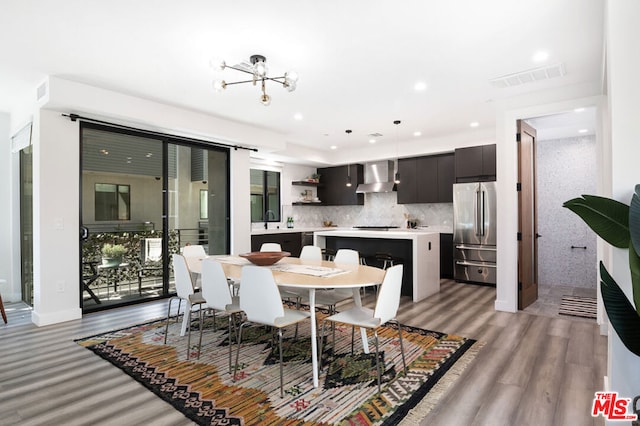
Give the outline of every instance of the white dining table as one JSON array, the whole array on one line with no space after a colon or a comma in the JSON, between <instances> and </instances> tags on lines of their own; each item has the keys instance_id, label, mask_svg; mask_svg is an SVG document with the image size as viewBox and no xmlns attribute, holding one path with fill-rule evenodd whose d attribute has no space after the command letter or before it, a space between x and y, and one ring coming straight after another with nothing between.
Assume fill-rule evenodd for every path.
<instances>
[{"instance_id":1,"label":"white dining table","mask_svg":"<svg viewBox=\"0 0 640 426\"><path fill-rule=\"evenodd\" d=\"M277 285L308 290L310 311L313 382L314 387L318 387L319 379L317 338L315 304L316 289L352 289L355 306L361 307L360 288L370 286L380 285L384 279L385 271L379 268L363 265L344 264L327 261L304 260L287 256L274 265L268 266L273 272L274 279ZM220 262L228 278L240 280L242 267L251 264L248 260L237 256L223 255L219 256L209 256ZM195 273L200 273L203 257L186 258L190 270ZM361 329L362 342L365 353L369 353L366 329ZM182 326L186 328L186 322Z\"/></svg>"}]
</instances>

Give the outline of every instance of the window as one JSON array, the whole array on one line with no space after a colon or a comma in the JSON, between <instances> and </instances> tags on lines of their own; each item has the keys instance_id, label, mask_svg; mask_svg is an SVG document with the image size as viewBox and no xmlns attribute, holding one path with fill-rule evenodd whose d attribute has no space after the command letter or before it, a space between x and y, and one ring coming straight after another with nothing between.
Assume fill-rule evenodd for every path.
<instances>
[{"instance_id":1,"label":"window","mask_svg":"<svg viewBox=\"0 0 640 426\"><path fill-rule=\"evenodd\" d=\"M130 185L115 184L95 183L95 221L130 220Z\"/></svg>"},{"instance_id":2,"label":"window","mask_svg":"<svg viewBox=\"0 0 640 426\"><path fill-rule=\"evenodd\" d=\"M204 189L200 189L200 219L203 220L208 219L208 190Z\"/></svg>"},{"instance_id":3,"label":"window","mask_svg":"<svg viewBox=\"0 0 640 426\"><path fill-rule=\"evenodd\" d=\"M250 176L251 198L251 218L252 222L281 222L280 191L280 173L275 171L271 171L255 169L250 169Z\"/></svg>"}]
</instances>

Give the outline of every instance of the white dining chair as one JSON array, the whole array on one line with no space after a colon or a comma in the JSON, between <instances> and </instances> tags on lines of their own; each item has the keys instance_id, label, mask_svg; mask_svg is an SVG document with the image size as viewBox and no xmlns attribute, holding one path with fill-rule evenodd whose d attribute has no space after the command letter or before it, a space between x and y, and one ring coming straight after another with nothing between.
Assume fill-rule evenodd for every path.
<instances>
[{"instance_id":1,"label":"white dining chair","mask_svg":"<svg viewBox=\"0 0 640 426\"><path fill-rule=\"evenodd\" d=\"M315 260L319 261L323 260L322 251L321 247L310 245L306 245L302 247L302 249L299 258L305 260Z\"/></svg>"},{"instance_id":2,"label":"white dining chair","mask_svg":"<svg viewBox=\"0 0 640 426\"><path fill-rule=\"evenodd\" d=\"M250 265L242 267L240 294L240 309L245 312L246 320L240 326L238 336L238 343L233 378L235 382L242 340L242 330L248 323L255 323L274 327L278 329L279 345L280 375L280 396L283 397L283 374L282 329L287 326L296 324L310 317L310 313L291 309L284 308L280 295L271 270L263 267Z\"/></svg>"},{"instance_id":3,"label":"white dining chair","mask_svg":"<svg viewBox=\"0 0 640 426\"><path fill-rule=\"evenodd\" d=\"M183 321L186 321L186 328L188 332L187 349L187 359L190 359L190 351L191 329L190 322L191 314L197 309L200 316L200 328L202 328L202 321L201 317L202 311L201 306L207 302L201 293L194 291L192 279L186 260L181 254L172 254L172 260L176 291L177 295L170 298L168 303L167 316L167 322L165 331L164 342L166 345L172 300L176 299L180 301L178 308L178 314L179 316L181 301L185 300L186 304Z\"/></svg>"},{"instance_id":4,"label":"white dining chair","mask_svg":"<svg viewBox=\"0 0 640 426\"><path fill-rule=\"evenodd\" d=\"M387 269L374 310L364 307L354 307L347 310L328 317L323 320L321 335L322 336L324 332L325 322L340 323L352 325L351 353L353 354L354 348L354 332L356 327L372 329L374 333L376 353L376 364L378 391L379 394L381 390L381 369L379 363L379 345L377 329L389 322L395 322L397 326L403 366L403 370L406 376L406 365L403 347L401 325L395 318L399 307L402 282L403 269L403 265L397 265ZM322 361L322 338L320 342L319 358L320 368ZM335 354L335 336L333 342Z\"/></svg>"},{"instance_id":5,"label":"white dining chair","mask_svg":"<svg viewBox=\"0 0 640 426\"><path fill-rule=\"evenodd\" d=\"M206 309L210 309L214 311L213 319L215 325L215 311L227 312L228 316L229 362L229 373L231 373L232 363L232 348L233 338L232 329L235 333L235 317L242 312L239 305L239 296L232 296L222 265L218 261L208 258L202 261L202 282L201 292L203 297L206 301L202 307ZM198 350L198 357L199 359L202 339L203 326L201 326Z\"/></svg>"},{"instance_id":6,"label":"white dining chair","mask_svg":"<svg viewBox=\"0 0 640 426\"><path fill-rule=\"evenodd\" d=\"M281 245L278 243L271 243L267 242L262 244L260 250L262 252L275 252L282 251Z\"/></svg>"},{"instance_id":7,"label":"white dining chair","mask_svg":"<svg viewBox=\"0 0 640 426\"><path fill-rule=\"evenodd\" d=\"M326 306L329 310L330 315L336 312L336 307L338 303L345 301L353 297L353 291L350 289L333 289L329 290L318 290L316 293L316 305ZM358 251L350 249L338 249L334 258L334 263L338 264L359 265L360 263L360 257Z\"/></svg>"},{"instance_id":8,"label":"white dining chair","mask_svg":"<svg viewBox=\"0 0 640 426\"><path fill-rule=\"evenodd\" d=\"M202 245L187 245L182 248L182 255L186 258L190 258L201 257L203 258L207 256L205 249ZM201 279L200 274L192 273L192 280L194 287L195 291L199 291L201 284Z\"/></svg>"},{"instance_id":9,"label":"white dining chair","mask_svg":"<svg viewBox=\"0 0 640 426\"><path fill-rule=\"evenodd\" d=\"M207 256L207 254L204 248L204 246L200 245L186 245L186 246L182 248L182 255L186 257L203 257Z\"/></svg>"}]
</instances>

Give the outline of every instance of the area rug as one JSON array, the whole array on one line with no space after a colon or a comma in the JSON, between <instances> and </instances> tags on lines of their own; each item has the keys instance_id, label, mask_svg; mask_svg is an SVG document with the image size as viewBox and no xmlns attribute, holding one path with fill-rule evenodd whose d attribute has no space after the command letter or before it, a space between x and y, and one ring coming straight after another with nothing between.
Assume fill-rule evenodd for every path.
<instances>
[{"instance_id":1,"label":"area rug","mask_svg":"<svg viewBox=\"0 0 640 426\"><path fill-rule=\"evenodd\" d=\"M380 359L384 366L382 392L378 396L374 353L364 354L356 332L356 350L351 354L351 327L336 327L336 343L329 332L323 341L323 365L318 389L312 383L309 322L302 323L294 340L295 327L286 331L284 349L284 398L280 397L278 350L277 342L273 345L271 331L257 326L244 329L236 381L229 372L227 318L218 315L215 320L208 316L203 329L203 342L199 360L197 350L198 325L193 322L191 359L187 361L187 338L179 336L180 322L170 321L167 344L163 345L165 321L157 321L82 339L77 342L122 370L199 425L395 425L411 412L407 419L423 417L473 360L479 349L479 342L456 335L403 326L403 341L408 372L404 375L396 327L384 327L379 331ZM233 334L232 343L234 359L237 346ZM373 335L368 338L373 353Z\"/></svg>"},{"instance_id":2,"label":"area rug","mask_svg":"<svg viewBox=\"0 0 640 426\"><path fill-rule=\"evenodd\" d=\"M562 298L558 314L563 315L581 317L585 318L596 319L597 308L596 303L596 298L564 295Z\"/></svg>"}]
</instances>

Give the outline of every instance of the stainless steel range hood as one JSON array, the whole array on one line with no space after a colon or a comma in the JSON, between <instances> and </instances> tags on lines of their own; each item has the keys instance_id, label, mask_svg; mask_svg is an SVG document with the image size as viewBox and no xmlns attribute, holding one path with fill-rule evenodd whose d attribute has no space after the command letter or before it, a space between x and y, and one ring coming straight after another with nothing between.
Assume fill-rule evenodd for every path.
<instances>
[{"instance_id":1,"label":"stainless steel range hood","mask_svg":"<svg viewBox=\"0 0 640 426\"><path fill-rule=\"evenodd\" d=\"M394 182L394 162L391 160L384 160L384 161L365 163L364 172L364 183L358 185L356 192L359 193L386 192L391 192L396 190L396 186Z\"/></svg>"}]
</instances>

